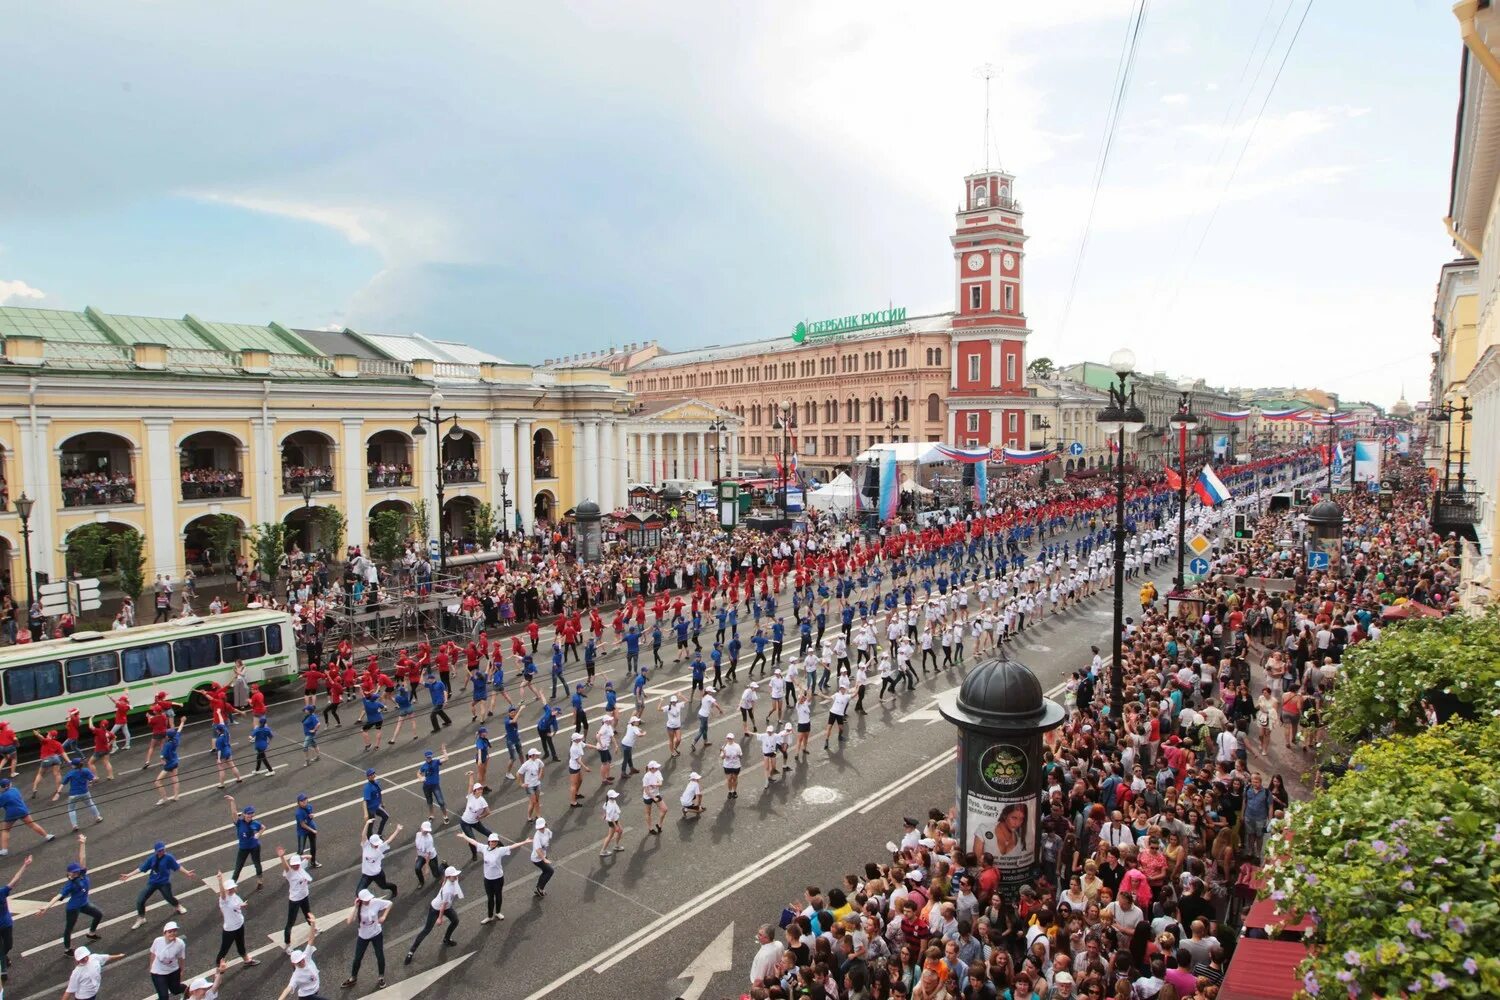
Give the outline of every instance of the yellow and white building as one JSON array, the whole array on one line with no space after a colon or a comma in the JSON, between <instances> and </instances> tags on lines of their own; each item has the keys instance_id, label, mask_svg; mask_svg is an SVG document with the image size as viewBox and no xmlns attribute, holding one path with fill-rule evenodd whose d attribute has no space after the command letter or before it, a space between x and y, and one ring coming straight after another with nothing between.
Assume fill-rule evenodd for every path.
<instances>
[{"instance_id":1,"label":"yellow and white building","mask_svg":"<svg viewBox=\"0 0 1500 1000\"><path fill-rule=\"evenodd\" d=\"M640 453L640 439L663 428L632 414L624 376L595 367L548 371L511 363L461 344L404 336L209 322L190 316L174 319L7 307L0 308L0 574L24 582L21 523L14 503L24 492L34 503L29 519L31 557L36 573L62 578L70 532L88 523L129 525L146 536L146 573L181 577L190 552L203 543L203 518L224 512L246 528L279 520L298 527L310 520L308 508L332 505L345 515L349 543L366 542L370 514L383 508L411 511L425 499L433 537L438 536L438 486L443 492L442 516L452 538L462 537L478 504L492 504L495 527L553 521L586 497L610 510L627 505L628 456ZM416 414L435 415L458 420L415 436ZM500 470L506 470L510 518L502 518ZM11 592L24 601L24 585Z\"/></svg>"}]
</instances>

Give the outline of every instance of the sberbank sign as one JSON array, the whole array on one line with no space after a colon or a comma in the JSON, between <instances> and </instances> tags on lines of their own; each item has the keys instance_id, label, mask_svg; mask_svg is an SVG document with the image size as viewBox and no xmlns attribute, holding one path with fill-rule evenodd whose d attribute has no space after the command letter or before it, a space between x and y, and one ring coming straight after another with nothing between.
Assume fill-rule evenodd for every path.
<instances>
[{"instance_id":1,"label":"sberbank sign","mask_svg":"<svg viewBox=\"0 0 1500 1000\"><path fill-rule=\"evenodd\" d=\"M791 338L799 344L811 339L867 329L898 325L906 322L907 312L905 306L812 322L798 322Z\"/></svg>"}]
</instances>

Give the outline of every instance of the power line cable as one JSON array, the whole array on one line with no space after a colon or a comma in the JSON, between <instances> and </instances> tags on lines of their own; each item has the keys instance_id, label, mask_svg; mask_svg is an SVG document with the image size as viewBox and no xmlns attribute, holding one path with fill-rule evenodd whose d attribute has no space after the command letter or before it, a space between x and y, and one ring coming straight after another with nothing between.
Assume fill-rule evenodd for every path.
<instances>
[{"instance_id":1,"label":"power line cable","mask_svg":"<svg viewBox=\"0 0 1500 1000\"><path fill-rule=\"evenodd\" d=\"M1064 336L1083 265L1099 194L1105 174L1133 69L1141 31L1146 16L1147 0L1138 0L1127 25L1126 35L1117 67L1116 79L1094 174L1092 192L1058 331L1059 345Z\"/></svg>"}]
</instances>

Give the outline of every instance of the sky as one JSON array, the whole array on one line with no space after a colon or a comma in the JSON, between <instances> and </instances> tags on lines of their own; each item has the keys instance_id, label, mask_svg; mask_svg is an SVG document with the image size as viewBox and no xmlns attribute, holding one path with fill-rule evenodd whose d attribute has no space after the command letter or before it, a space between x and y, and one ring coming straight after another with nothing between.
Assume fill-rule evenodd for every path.
<instances>
[{"instance_id":1,"label":"sky","mask_svg":"<svg viewBox=\"0 0 1500 1000\"><path fill-rule=\"evenodd\" d=\"M1426 388L1437 269L1457 255L1444 232L1461 43L1447 2L1322 0L1149 0L1101 182L1094 181L1134 0L1002 0L996 3L795 2L282 2L203 4L195 0L53 1L8 9L9 50L0 68L7 153L0 157L0 303L425 335L471 343L519 363L654 339L671 350L789 334L795 322L903 305L913 314L953 309L954 263L948 240L966 174L996 164L1014 174L1025 212L1029 354L1068 364L1132 347L1143 370L1202 377L1219 386L1313 385L1387 405L1403 390L1415 402Z\"/></svg>"}]
</instances>

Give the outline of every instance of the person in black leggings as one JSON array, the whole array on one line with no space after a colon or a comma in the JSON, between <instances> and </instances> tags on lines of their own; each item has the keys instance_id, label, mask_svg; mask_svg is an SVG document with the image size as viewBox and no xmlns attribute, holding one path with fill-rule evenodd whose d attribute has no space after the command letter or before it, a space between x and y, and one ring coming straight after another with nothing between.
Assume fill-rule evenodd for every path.
<instances>
[{"instance_id":1,"label":"person in black leggings","mask_svg":"<svg viewBox=\"0 0 1500 1000\"><path fill-rule=\"evenodd\" d=\"M458 901L465 897L458 883L460 872L458 868L450 866L444 870L444 878L428 910L424 926L412 943L402 962L408 966L413 961L415 953L425 938L433 929L440 918L446 917L447 925L443 941L444 946L453 946L457 944L452 936L460 923L456 908Z\"/></svg>"},{"instance_id":2,"label":"person in black leggings","mask_svg":"<svg viewBox=\"0 0 1500 1000\"><path fill-rule=\"evenodd\" d=\"M221 934L221 942L214 964L223 960L234 947L246 967L257 966L260 962L248 955L245 941L244 922L244 902L235 891L238 882L218 872L217 877L219 903L224 925Z\"/></svg>"},{"instance_id":3,"label":"person in black leggings","mask_svg":"<svg viewBox=\"0 0 1500 1000\"><path fill-rule=\"evenodd\" d=\"M377 965L376 989L385 987L385 958L383 944L383 930L384 924L393 906L388 900L377 899L368 888L359 890L356 906L347 921L358 925L356 942L350 975L342 984L343 989L355 986L365 952L368 948L374 952Z\"/></svg>"},{"instance_id":4,"label":"person in black leggings","mask_svg":"<svg viewBox=\"0 0 1500 1000\"><path fill-rule=\"evenodd\" d=\"M8 976L9 966L9 954L13 947L13 919L9 909L8 898L34 860L29 854L8 883L0 887L0 976Z\"/></svg>"}]
</instances>

